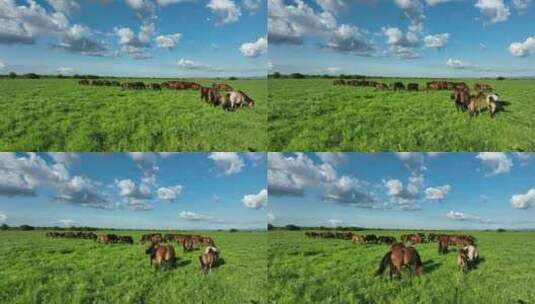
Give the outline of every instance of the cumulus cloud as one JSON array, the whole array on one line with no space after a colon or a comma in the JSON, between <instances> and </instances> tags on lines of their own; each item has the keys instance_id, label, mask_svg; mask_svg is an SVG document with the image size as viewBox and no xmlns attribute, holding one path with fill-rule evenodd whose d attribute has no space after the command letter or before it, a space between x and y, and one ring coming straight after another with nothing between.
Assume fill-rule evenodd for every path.
<instances>
[{"instance_id":1,"label":"cumulus cloud","mask_svg":"<svg viewBox=\"0 0 535 304\"><path fill-rule=\"evenodd\" d=\"M175 185L177 186L163 187L158 188L157 193L159 199L168 201L172 201L176 200L177 196L181 194L183 187L182 185Z\"/></svg>"},{"instance_id":2,"label":"cumulus cloud","mask_svg":"<svg viewBox=\"0 0 535 304\"><path fill-rule=\"evenodd\" d=\"M230 23L237 22L241 16L241 12L233 0L210 0L206 6L208 8L209 8L216 17L217 18L216 25L222 25Z\"/></svg>"},{"instance_id":3,"label":"cumulus cloud","mask_svg":"<svg viewBox=\"0 0 535 304\"><path fill-rule=\"evenodd\" d=\"M130 179L123 179L121 180L116 180L115 183L116 186L119 190L119 195L126 198L141 199L147 199L151 198L151 188L150 183L146 180L138 185L134 184L136 183Z\"/></svg>"},{"instance_id":4,"label":"cumulus cloud","mask_svg":"<svg viewBox=\"0 0 535 304\"><path fill-rule=\"evenodd\" d=\"M452 1L453 0L425 0L426 2L429 6L433 6L445 3Z\"/></svg>"},{"instance_id":5,"label":"cumulus cloud","mask_svg":"<svg viewBox=\"0 0 535 304\"><path fill-rule=\"evenodd\" d=\"M535 189L530 189L529 191L524 194L517 194L512 196L510 200L511 205L515 208L524 209L526 209L535 206Z\"/></svg>"},{"instance_id":6,"label":"cumulus cloud","mask_svg":"<svg viewBox=\"0 0 535 304\"><path fill-rule=\"evenodd\" d=\"M422 171L425 171L426 169L424 165L424 154L419 152L398 152L394 154L398 157L402 163L411 173L416 174Z\"/></svg>"},{"instance_id":7,"label":"cumulus cloud","mask_svg":"<svg viewBox=\"0 0 535 304\"><path fill-rule=\"evenodd\" d=\"M156 9L155 4L151 1L153 0L126 0L126 4L135 12L137 17L142 20L145 21L156 18Z\"/></svg>"},{"instance_id":8,"label":"cumulus cloud","mask_svg":"<svg viewBox=\"0 0 535 304\"><path fill-rule=\"evenodd\" d=\"M209 65L205 64L195 61L187 59L181 58L178 62L177 64L179 68L188 70L207 71L215 71L220 70Z\"/></svg>"},{"instance_id":9,"label":"cumulus cloud","mask_svg":"<svg viewBox=\"0 0 535 304\"><path fill-rule=\"evenodd\" d=\"M118 41L121 46L121 51L126 54L130 57L134 59L146 59L152 56L147 52L147 48L150 47L150 42L155 32L155 27L154 23L143 23L140 27L138 34L136 35L133 30L127 27L117 28L114 29L114 34L118 37Z\"/></svg>"},{"instance_id":10,"label":"cumulus cloud","mask_svg":"<svg viewBox=\"0 0 535 304\"><path fill-rule=\"evenodd\" d=\"M4 69L6 67L6 63L4 61L0 60L0 70Z\"/></svg>"},{"instance_id":11,"label":"cumulus cloud","mask_svg":"<svg viewBox=\"0 0 535 304\"><path fill-rule=\"evenodd\" d=\"M158 47L171 49L175 47L176 47L182 36L182 34L178 33L174 33L176 34L161 35L157 36L156 39L156 43Z\"/></svg>"},{"instance_id":12,"label":"cumulus cloud","mask_svg":"<svg viewBox=\"0 0 535 304\"><path fill-rule=\"evenodd\" d=\"M262 54L266 53L268 46L267 39L264 37L259 37L255 42L251 42L243 43L240 47L239 49L242 54L247 57L257 57L261 55Z\"/></svg>"},{"instance_id":13,"label":"cumulus cloud","mask_svg":"<svg viewBox=\"0 0 535 304\"><path fill-rule=\"evenodd\" d=\"M455 69L471 69L475 67L476 66L468 62L463 61L459 59L456 59L450 58L446 61L446 65L450 68Z\"/></svg>"},{"instance_id":14,"label":"cumulus cloud","mask_svg":"<svg viewBox=\"0 0 535 304\"><path fill-rule=\"evenodd\" d=\"M402 59L411 59L418 58L419 56L415 48L419 45L418 38L418 33L413 30L410 30L405 33L397 27L383 27L382 30L383 35L386 37L386 42L389 46L390 51L397 56Z\"/></svg>"},{"instance_id":15,"label":"cumulus cloud","mask_svg":"<svg viewBox=\"0 0 535 304\"><path fill-rule=\"evenodd\" d=\"M59 67L59 68L55 70L60 74L66 75L71 74L74 72L74 69L70 67Z\"/></svg>"},{"instance_id":16,"label":"cumulus cloud","mask_svg":"<svg viewBox=\"0 0 535 304\"><path fill-rule=\"evenodd\" d=\"M192 2L196 0L156 0L156 3L161 6L166 6L170 5L175 4L186 2Z\"/></svg>"},{"instance_id":17,"label":"cumulus cloud","mask_svg":"<svg viewBox=\"0 0 535 304\"><path fill-rule=\"evenodd\" d=\"M94 32L89 28L83 25L75 24L67 30L62 34L58 43L54 47L68 51L74 53L90 56L96 56L98 57L107 55L108 53L107 49L99 42L94 38Z\"/></svg>"},{"instance_id":18,"label":"cumulus cloud","mask_svg":"<svg viewBox=\"0 0 535 304\"><path fill-rule=\"evenodd\" d=\"M79 3L77 1L71 0L47 0L48 3L53 7L56 12L60 12L63 13L68 16L77 11L80 9Z\"/></svg>"},{"instance_id":19,"label":"cumulus cloud","mask_svg":"<svg viewBox=\"0 0 535 304\"><path fill-rule=\"evenodd\" d=\"M490 23L494 23L503 22L507 20L510 14L510 9L506 4L505 6L504 0L477 0L475 6L475 7L479 9L484 18Z\"/></svg>"},{"instance_id":20,"label":"cumulus cloud","mask_svg":"<svg viewBox=\"0 0 535 304\"><path fill-rule=\"evenodd\" d=\"M528 12L532 4L532 0L512 0L513 7L517 10L519 14L524 14Z\"/></svg>"},{"instance_id":21,"label":"cumulus cloud","mask_svg":"<svg viewBox=\"0 0 535 304\"><path fill-rule=\"evenodd\" d=\"M487 176L492 176L501 174L508 173L513 165L512 160L508 157L506 153L498 152L481 152L475 157L480 160L487 170Z\"/></svg>"},{"instance_id":22,"label":"cumulus cloud","mask_svg":"<svg viewBox=\"0 0 535 304\"><path fill-rule=\"evenodd\" d=\"M244 162L242 158L237 153L233 152L213 152L207 157L212 160L216 166L219 172L223 175L231 175L236 174L240 172L244 166Z\"/></svg>"},{"instance_id":23,"label":"cumulus cloud","mask_svg":"<svg viewBox=\"0 0 535 304\"><path fill-rule=\"evenodd\" d=\"M391 198L394 203L401 205L412 205L416 203L420 196L418 188L416 184L410 183L405 187L400 180L396 179L391 179L384 182L384 187L385 185L387 195Z\"/></svg>"},{"instance_id":24,"label":"cumulus cloud","mask_svg":"<svg viewBox=\"0 0 535 304\"><path fill-rule=\"evenodd\" d=\"M262 189L259 193L255 194L250 194L246 195L242 198L242 202L245 207L254 209L258 209L266 205L268 198L268 192L266 189Z\"/></svg>"},{"instance_id":25,"label":"cumulus cloud","mask_svg":"<svg viewBox=\"0 0 535 304\"><path fill-rule=\"evenodd\" d=\"M189 221L209 221L213 220L213 218L209 216L204 215L197 213L183 210L179 213L179 217L182 219Z\"/></svg>"},{"instance_id":26,"label":"cumulus cloud","mask_svg":"<svg viewBox=\"0 0 535 304\"><path fill-rule=\"evenodd\" d=\"M303 1L299 0L295 0L295 5L285 5L283 0L270 0L268 14L268 39L270 43L277 44L302 44L305 34L322 34L329 33L337 28L337 23L333 14L327 11L317 13Z\"/></svg>"},{"instance_id":27,"label":"cumulus cloud","mask_svg":"<svg viewBox=\"0 0 535 304\"><path fill-rule=\"evenodd\" d=\"M51 152L47 154L57 163L65 165L67 167L79 161L79 153L67 152Z\"/></svg>"},{"instance_id":28,"label":"cumulus cloud","mask_svg":"<svg viewBox=\"0 0 535 304\"><path fill-rule=\"evenodd\" d=\"M359 207L371 207L376 201L371 193L368 192L365 182L359 180L351 176L339 176L334 168L332 164L326 163L316 164L313 160L303 153L299 153L287 157L280 153L269 153L268 160L268 191L270 195L279 196L303 196L306 187L316 188L321 190L323 199L328 202L339 203Z\"/></svg>"},{"instance_id":29,"label":"cumulus cloud","mask_svg":"<svg viewBox=\"0 0 535 304\"><path fill-rule=\"evenodd\" d=\"M428 48L433 48L440 49L444 47L448 40L451 34L447 33L443 33L441 34L431 35L427 35L424 39L425 46Z\"/></svg>"},{"instance_id":30,"label":"cumulus cloud","mask_svg":"<svg viewBox=\"0 0 535 304\"><path fill-rule=\"evenodd\" d=\"M343 0L316 0L316 2L324 11L331 12L335 14L336 14L343 10L347 7L346 2Z\"/></svg>"},{"instance_id":31,"label":"cumulus cloud","mask_svg":"<svg viewBox=\"0 0 535 304\"><path fill-rule=\"evenodd\" d=\"M55 197L56 201L67 203L80 205L86 207L105 209L111 209L113 206L106 194L99 190L95 182L86 177L80 176L76 176L66 182L59 184L58 187L59 192Z\"/></svg>"},{"instance_id":32,"label":"cumulus cloud","mask_svg":"<svg viewBox=\"0 0 535 304\"><path fill-rule=\"evenodd\" d=\"M338 152L319 152L315 154L318 156L316 157L320 158L324 163L332 164L330 165L336 166L344 163L347 162L347 155L346 153Z\"/></svg>"},{"instance_id":33,"label":"cumulus cloud","mask_svg":"<svg viewBox=\"0 0 535 304\"><path fill-rule=\"evenodd\" d=\"M449 211L446 215L447 218L453 220L458 221L473 222L477 223L486 224L491 222L490 220L481 218L481 217L461 212L453 211Z\"/></svg>"},{"instance_id":34,"label":"cumulus cloud","mask_svg":"<svg viewBox=\"0 0 535 304\"><path fill-rule=\"evenodd\" d=\"M363 56L370 56L375 53L375 48L373 44L369 39L364 31L355 26L343 24L331 32L329 40L325 45L327 47L333 50L341 52L346 52L354 55Z\"/></svg>"},{"instance_id":35,"label":"cumulus cloud","mask_svg":"<svg viewBox=\"0 0 535 304\"><path fill-rule=\"evenodd\" d=\"M7 221L8 217L6 214L0 213L0 223L5 223Z\"/></svg>"},{"instance_id":36,"label":"cumulus cloud","mask_svg":"<svg viewBox=\"0 0 535 304\"><path fill-rule=\"evenodd\" d=\"M267 220L269 224L273 223L276 219L276 215L272 212L274 211L270 210L267 213Z\"/></svg>"},{"instance_id":37,"label":"cumulus cloud","mask_svg":"<svg viewBox=\"0 0 535 304\"><path fill-rule=\"evenodd\" d=\"M449 185L444 185L442 186L434 187L430 187L426 188L425 193L425 195L426 199L431 200L442 200L446 197L452 187Z\"/></svg>"},{"instance_id":38,"label":"cumulus cloud","mask_svg":"<svg viewBox=\"0 0 535 304\"><path fill-rule=\"evenodd\" d=\"M529 37L523 42L517 42L511 43L508 49L511 54L512 55L516 57L525 57L531 55L535 53L535 36L531 36L533 37Z\"/></svg>"},{"instance_id":39,"label":"cumulus cloud","mask_svg":"<svg viewBox=\"0 0 535 304\"><path fill-rule=\"evenodd\" d=\"M243 0L242 3L243 7L252 14L254 15L255 14L259 11L263 4L263 0Z\"/></svg>"},{"instance_id":40,"label":"cumulus cloud","mask_svg":"<svg viewBox=\"0 0 535 304\"><path fill-rule=\"evenodd\" d=\"M155 153L135 152L128 152L127 154L133 161L138 168L146 175L151 175L159 169L157 165L158 157L159 155L163 157L165 156L160 153Z\"/></svg>"},{"instance_id":41,"label":"cumulus cloud","mask_svg":"<svg viewBox=\"0 0 535 304\"><path fill-rule=\"evenodd\" d=\"M74 227L76 225L76 221L75 221L71 219L62 219L58 220L58 222L61 226L68 227Z\"/></svg>"}]
</instances>

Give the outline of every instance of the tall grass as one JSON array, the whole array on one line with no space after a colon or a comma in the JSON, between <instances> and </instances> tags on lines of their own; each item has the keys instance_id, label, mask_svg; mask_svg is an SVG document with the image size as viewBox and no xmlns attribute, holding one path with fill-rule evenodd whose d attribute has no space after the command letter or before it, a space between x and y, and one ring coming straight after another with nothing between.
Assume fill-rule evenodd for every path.
<instances>
[{"instance_id":1,"label":"tall grass","mask_svg":"<svg viewBox=\"0 0 535 304\"><path fill-rule=\"evenodd\" d=\"M215 108L200 100L199 92L191 90L182 91L166 90L158 91L148 90L123 90L117 87L80 86L74 79L5 79L0 82L0 150L5 151L264 151L267 146L267 121L266 80L239 80L226 82L236 88L244 91L257 102L255 109L246 109L228 113L219 108ZM198 82L209 86L213 81L205 79ZM145 82L158 82L152 79Z\"/></svg>"},{"instance_id":2,"label":"tall grass","mask_svg":"<svg viewBox=\"0 0 535 304\"><path fill-rule=\"evenodd\" d=\"M439 303L535 303L533 252L535 248L535 233L531 232L468 232L478 238L477 243L483 259L476 269L464 274L459 272L456 263L456 252L452 247L447 255L439 255L436 243L420 244L416 245L425 265L425 274L420 277L411 277L407 269L403 271L401 280L389 280L388 274L375 278L374 273L383 255L389 250L387 245L359 245L346 240L318 239L305 238L304 232L273 231L269 233L268 275L269 281L269 302L274 303ZM381 235L393 235L399 238L400 231L369 231Z\"/></svg>"},{"instance_id":3,"label":"tall grass","mask_svg":"<svg viewBox=\"0 0 535 304\"><path fill-rule=\"evenodd\" d=\"M377 91L373 88L348 86L332 86L332 80L318 79L295 80L289 79L269 79L269 126L268 130L270 151L511 151L531 151L535 149L535 119L535 80L463 80L472 87L478 81L491 84L502 99L510 103L505 112L498 113L492 120L488 112L483 112L479 117L471 119L466 112L458 112L450 98L450 91L408 92ZM406 84L410 82L418 82L422 91L426 81L421 79L398 79ZM396 80L377 80L383 82L390 82Z\"/></svg>"},{"instance_id":4,"label":"tall grass","mask_svg":"<svg viewBox=\"0 0 535 304\"><path fill-rule=\"evenodd\" d=\"M199 260L200 250L184 253L179 246L175 246L178 258L177 267L156 272L151 267L143 245L137 244L141 232L112 232L122 235L132 235L136 241L135 245L118 244L108 245L100 244L90 240L54 239L46 238L43 231L28 232L0 232L0 303L233 303L266 303L267 295L266 261L267 245L267 236L265 232L199 232L213 237L220 250L225 263L207 275L200 273Z\"/></svg>"}]
</instances>

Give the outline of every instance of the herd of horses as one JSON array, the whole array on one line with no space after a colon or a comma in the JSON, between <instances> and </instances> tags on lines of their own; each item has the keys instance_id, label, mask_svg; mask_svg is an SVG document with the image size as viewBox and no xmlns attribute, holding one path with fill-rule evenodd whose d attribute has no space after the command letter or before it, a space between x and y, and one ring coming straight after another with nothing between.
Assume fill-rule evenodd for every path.
<instances>
[{"instance_id":1,"label":"herd of horses","mask_svg":"<svg viewBox=\"0 0 535 304\"><path fill-rule=\"evenodd\" d=\"M470 87L464 82L456 82L441 80L428 81L425 88L426 92L433 90L448 90L452 92L450 97L455 103L457 110L464 111L468 110L470 117L477 116L482 110L487 109L490 115L492 119L498 111L505 110L506 103L499 98L498 94L494 93L491 85L483 83L475 83L474 88L475 94L470 94ZM419 91L419 87L418 83L408 83L405 87L405 84L399 81L393 82L390 85L372 80L349 80L337 79L333 81L333 85L344 85L368 87L372 87L378 90L386 90L399 91L403 90L412 91Z\"/></svg>"},{"instance_id":2,"label":"herd of horses","mask_svg":"<svg viewBox=\"0 0 535 304\"><path fill-rule=\"evenodd\" d=\"M461 234L454 235L430 233L426 234L422 233L406 234L400 236L400 242L394 236L384 236L372 234L367 234L363 235L350 232L334 232L328 231L320 232L306 231L305 236L311 238L334 239L350 240L355 244L385 244L390 245L390 250L382 257L375 275L382 275L388 266L390 273L390 278L396 277L401 278L401 270L403 266L408 266L412 273L419 275L424 274L424 265L420 256L414 245L433 242L438 244L438 253L443 255L449 253L449 246L457 246L458 250L457 261L458 268L463 273L476 267L480 260L479 250L476 245L476 239L474 236Z\"/></svg>"},{"instance_id":3,"label":"herd of horses","mask_svg":"<svg viewBox=\"0 0 535 304\"><path fill-rule=\"evenodd\" d=\"M151 243L145 252L150 258L150 263L157 271L163 264L172 267L176 267L177 255L175 249L171 242L176 242L183 247L184 252L192 251L197 249L201 246L205 246L199 258L200 265L202 273L210 272L219 265L220 259L220 251L215 245L214 240L210 237L200 235L184 234L170 234L153 233L142 235L139 244ZM104 244L128 244L133 245L134 241L132 237L127 235L105 234L98 235L92 232L77 232L69 231L67 232L47 232L46 236L50 238L89 239Z\"/></svg>"},{"instance_id":4,"label":"herd of horses","mask_svg":"<svg viewBox=\"0 0 535 304\"><path fill-rule=\"evenodd\" d=\"M78 82L79 85L104 86L121 87L125 89L139 90L150 89L159 91L163 89L178 90L196 90L200 92L200 99L216 107L221 106L221 108L227 111L233 111L233 110L246 107L250 108L254 108L255 103L253 99L249 97L246 93L240 90L236 90L228 84L222 83L213 83L211 87L205 87L198 83L186 81L169 81L161 83L151 83L147 84L141 81L129 82L121 82L114 80L91 80L83 79Z\"/></svg>"}]
</instances>

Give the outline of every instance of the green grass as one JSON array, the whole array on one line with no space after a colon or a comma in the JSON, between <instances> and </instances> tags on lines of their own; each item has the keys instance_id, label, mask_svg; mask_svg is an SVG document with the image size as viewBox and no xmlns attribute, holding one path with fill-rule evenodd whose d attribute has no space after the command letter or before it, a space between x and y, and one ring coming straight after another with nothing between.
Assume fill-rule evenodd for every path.
<instances>
[{"instance_id":1,"label":"green grass","mask_svg":"<svg viewBox=\"0 0 535 304\"><path fill-rule=\"evenodd\" d=\"M498 113L495 119L491 119L486 111L474 119L470 119L467 113L458 112L450 98L450 91L409 92L375 91L374 88L346 86L332 86L332 80L322 79L268 79L269 116L268 121L269 151L511 151L534 151L535 147L535 80L478 80L491 84L502 99L510 103L505 112ZM426 80L399 79L405 83L418 82L422 91ZM464 80L472 88L477 79ZM387 79L380 82L390 82L395 80Z\"/></svg>"},{"instance_id":2,"label":"green grass","mask_svg":"<svg viewBox=\"0 0 535 304\"><path fill-rule=\"evenodd\" d=\"M267 293L266 265L267 243L267 232L198 232L213 237L225 263L207 275L201 273L198 259L201 249L186 253L176 246L179 266L173 269L156 272L151 267L143 245L133 245L117 244L109 245L99 244L91 240L51 239L45 237L45 231L26 232L14 231L0 232L0 303L232 303L266 303ZM123 231L114 233L133 236L137 243L142 232Z\"/></svg>"},{"instance_id":3,"label":"green grass","mask_svg":"<svg viewBox=\"0 0 535 304\"><path fill-rule=\"evenodd\" d=\"M469 232L478 238L477 244L484 259L475 270L463 275L458 271L456 263L456 253L451 247L448 255L438 255L436 243L420 244L416 245L426 267L426 273L420 277L410 277L408 270L403 271L401 280L390 280L387 273L382 277L373 277L379 261L388 250L388 245L360 245L344 240L307 239L303 232L273 231L268 233L269 245L268 261L269 303L434 303L482 303L486 304L503 303L535 303L533 251L535 251L535 233L523 232ZM367 231L363 233L399 236L401 231Z\"/></svg>"},{"instance_id":4,"label":"green grass","mask_svg":"<svg viewBox=\"0 0 535 304\"><path fill-rule=\"evenodd\" d=\"M5 151L265 151L267 147L267 119L266 80L248 80L224 81L236 88L244 91L257 102L255 109L246 109L228 113L219 108L215 108L200 100L199 91L149 90L137 91L111 87L78 86L76 79L2 79L0 83L0 150ZM209 86L214 80L205 79L198 82ZM157 82L152 79L145 82Z\"/></svg>"}]
</instances>

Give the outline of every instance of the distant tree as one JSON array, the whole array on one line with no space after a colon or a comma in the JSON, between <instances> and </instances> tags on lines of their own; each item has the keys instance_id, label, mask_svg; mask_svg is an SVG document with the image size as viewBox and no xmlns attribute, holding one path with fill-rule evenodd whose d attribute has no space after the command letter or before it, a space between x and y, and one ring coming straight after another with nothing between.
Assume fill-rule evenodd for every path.
<instances>
[{"instance_id":1,"label":"distant tree","mask_svg":"<svg viewBox=\"0 0 535 304\"><path fill-rule=\"evenodd\" d=\"M27 231L34 230L36 229L32 226L28 225L22 225L18 228L20 228L20 230Z\"/></svg>"},{"instance_id":2,"label":"distant tree","mask_svg":"<svg viewBox=\"0 0 535 304\"><path fill-rule=\"evenodd\" d=\"M497 229L497 232L502 233L502 232L506 232L506 230L502 228Z\"/></svg>"},{"instance_id":3,"label":"distant tree","mask_svg":"<svg viewBox=\"0 0 535 304\"><path fill-rule=\"evenodd\" d=\"M239 78L232 76L228 78L230 79L228 80L236 80Z\"/></svg>"},{"instance_id":4,"label":"distant tree","mask_svg":"<svg viewBox=\"0 0 535 304\"><path fill-rule=\"evenodd\" d=\"M274 78L276 79L281 78L281 74L279 72L275 72L273 75L273 79Z\"/></svg>"},{"instance_id":5,"label":"distant tree","mask_svg":"<svg viewBox=\"0 0 535 304\"><path fill-rule=\"evenodd\" d=\"M26 78L33 79L37 79L41 77L37 74L33 73L29 73L25 75Z\"/></svg>"},{"instance_id":6,"label":"distant tree","mask_svg":"<svg viewBox=\"0 0 535 304\"><path fill-rule=\"evenodd\" d=\"M273 230L274 226L270 223L268 223L267 228L267 230Z\"/></svg>"},{"instance_id":7,"label":"distant tree","mask_svg":"<svg viewBox=\"0 0 535 304\"><path fill-rule=\"evenodd\" d=\"M505 77L501 76L499 76L498 75L497 80L505 80Z\"/></svg>"},{"instance_id":8,"label":"distant tree","mask_svg":"<svg viewBox=\"0 0 535 304\"><path fill-rule=\"evenodd\" d=\"M8 230L9 228L10 227L6 224L4 223L0 226L0 230Z\"/></svg>"},{"instance_id":9,"label":"distant tree","mask_svg":"<svg viewBox=\"0 0 535 304\"><path fill-rule=\"evenodd\" d=\"M12 79L17 77L17 74L14 72L10 72L8 75L9 78L13 78Z\"/></svg>"},{"instance_id":10,"label":"distant tree","mask_svg":"<svg viewBox=\"0 0 535 304\"><path fill-rule=\"evenodd\" d=\"M67 77L61 74L58 74L57 77L58 78L62 79Z\"/></svg>"},{"instance_id":11,"label":"distant tree","mask_svg":"<svg viewBox=\"0 0 535 304\"><path fill-rule=\"evenodd\" d=\"M287 230L293 231L300 230L300 227L295 225L289 224L290 225L286 225L285 228Z\"/></svg>"},{"instance_id":12,"label":"distant tree","mask_svg":"<svg viewBox=\"0 0 535 304\"><path fill-rule=\"evenodd\" d=\"M292 73L291 76L292 78L297 79L304 79L305 77L306 76L300 73Z\"/></svg>"},{"instance_id":13,"label":"distant tree","mask_svg":"<svg viewBox=\"0 0 535 304\"><path fill-rule=\"evenodd\" d=\"M235 232L238 232L238 229L232 228L228 231L233 233Z\"/></svg>"}]
</instances>

